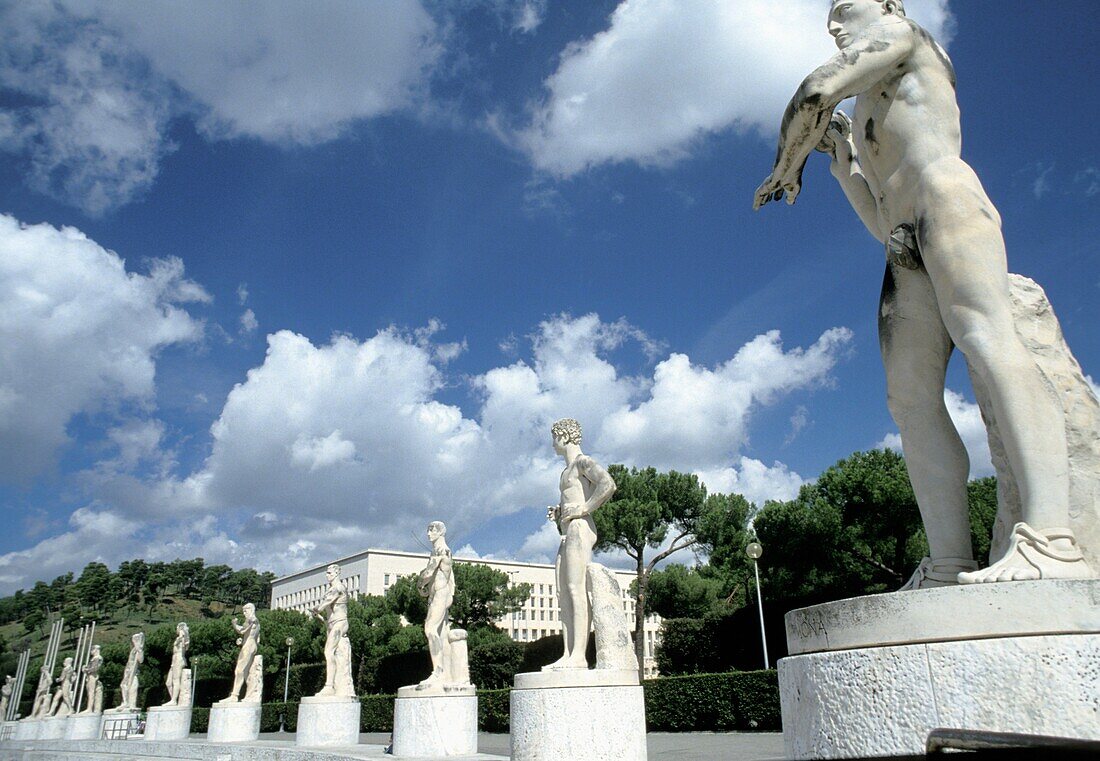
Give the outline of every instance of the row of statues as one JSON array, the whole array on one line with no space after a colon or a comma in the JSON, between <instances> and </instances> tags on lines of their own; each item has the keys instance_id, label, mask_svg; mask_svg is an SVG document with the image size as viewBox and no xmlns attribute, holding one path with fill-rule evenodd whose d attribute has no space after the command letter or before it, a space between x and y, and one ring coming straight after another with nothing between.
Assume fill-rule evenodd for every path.
<instances>
[{"instance_id":1,"label":"row of statues","mask_svg":"<svg viewBox=\"0 0 1100 761\"><path fill-rule=\"evenodd\" d=\"M46 668L41 671L32 706L30 717L36 719L67 716L76 713L76 693L79 673L72 657L68 657L63 660L61 672L55 680ZM80 714L100 713L103 709L103 687L99 678L99 672L104 660L97 644L92 648L88 662L81 670L84 675L84 706ZM15 678L9 675L0 689L0 716L6 715L15 682ZM56 684L56 692L52 689Z\"/></svg>"}]
</instances>

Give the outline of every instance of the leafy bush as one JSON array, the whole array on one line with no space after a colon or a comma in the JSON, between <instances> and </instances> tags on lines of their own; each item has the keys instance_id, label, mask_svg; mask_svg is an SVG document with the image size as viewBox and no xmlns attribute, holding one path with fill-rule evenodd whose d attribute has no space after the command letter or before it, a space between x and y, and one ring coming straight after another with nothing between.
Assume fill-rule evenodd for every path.
<instances>
[{"instance_id":1,"label":"leafy bush","mask_svg":"<svg viewBox=\"0 0 1100 761\"><path fill-rule=\"evenodd\" d=\"M360 732L392 732L395 695L367 695L360 698L362 706L360 724Z\"/></svg>"},{"instance_id":2,"label":"leafy bush","mask_svg":"<svg viewBox=\"0 0 1100 761\"><path fill-rule=\"evenodd\" d=\"M478 690L478 723L480 731L498 733L507 733L510 728L510 689L497 689L493 690Z\"/></svg>"},{"instance_id":3,"label":"leafy bush","mask_svg":"<svg viewBox=\"0 0 1100 761\"><path fill-rule=\"evenodd\" d=\"M732 672L717 674L697 674L648 680L644 684L647 724L648 731L736 731L759 730L778 731L781 727L777 671Z\"/></svg>"}]
</instances>

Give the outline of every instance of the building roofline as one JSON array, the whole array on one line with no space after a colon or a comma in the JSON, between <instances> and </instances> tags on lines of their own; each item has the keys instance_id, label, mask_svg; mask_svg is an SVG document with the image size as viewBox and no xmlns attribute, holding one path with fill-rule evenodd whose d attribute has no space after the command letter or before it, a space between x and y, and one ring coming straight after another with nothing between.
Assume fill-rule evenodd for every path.
<instances>
[{"instance_id":1,"label":"building roofline","mask_svg":"<svg viewBox=\"0 0 1100 761\"><path fill-rule=\"evenodd\" d=\"M361 559L365 556L374 555L400 556L414 558L429 558L429 552L413 552L375 548L369 548L322 564L313 566L276 578L271 582L272 586L279 583L315 573L326 568L333 563L342 565ZM475 562L489 564L533 568L553 569L555 564L539 563L534 563L512 560L502 560L473 557L464 557L455 555L455 559L459 561ZM616 573L622 569L609 569Z\"/></svg>"}]
</instances>

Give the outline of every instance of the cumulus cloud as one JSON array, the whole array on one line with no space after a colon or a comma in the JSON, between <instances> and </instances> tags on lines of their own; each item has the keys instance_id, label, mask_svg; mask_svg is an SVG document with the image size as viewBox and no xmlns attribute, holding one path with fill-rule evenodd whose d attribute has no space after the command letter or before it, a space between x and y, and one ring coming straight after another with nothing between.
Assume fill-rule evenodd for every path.
<instances>
[{"instance_id":1,"label":"cumulus cloud","mask_svg":"<svg viewBox=\"0 0 1100 761\"><path fill-rule=\"evenodd\" d=\"M970 464L969 477L972 479L995 475L990 452L987 433L978 404L969 401L961 394L950 389L945 389L944 398L950 418L958 431L969 456ZM877 447L902 451L901 437L897 432L891 432L876 444Z\"/></svg>"},{"instance_id":2,"label":"cumulus cloud","mask_svg":"<svg viewBox=\"0 0 1100 761\"><path fill-rule=\"evenodd\" d=\"M530 124L515 137L538 168L564 177L601 163L631 161L647 164L667 164L685 156L696 139L731 127L772 133L778 126L783 108L803 77L837 51L826 31L827 4L819 0L741 0L732 3L713 0L623 0L611 15L607 29L590 38L572 43L563 51L557 70L544 82L545 96L533 106ZM908 0L908 13L946 44L951 34L951 20L947 0Z\"/></svg>"},{"instance_id":3,"label":"cumulus cloud","mask_svg":"<svg viewBox=\"0 0 1100 761\"><path fill-rule=\"evenodd\" d=\"M784 348L777 332L756 337L728 361L709 368L693 364L684 354L671 354L637 375L623 374L609 357L627 352L646 359L660 344L624 320L609 322L593 315L549 317L530 338L530 355L507 366L493 368L471 379L475 408L471 415L437 398L448 382L437 347L441 326L434 322L420 330L385 329L365 340L339 334L323 345L286 330L270 335L266 357L230 393L211 431L211 454L199 468L183 478L163 474L141 480L119 468L97 472L93 490L105 514L129 516L146 528L138 543L170 535L170 526L188 527L166 552L191 553L188 547L202 547L208 560L244 562L251 558L281 572L369 546L406 546L430 519L445 518L457 537L464 536L488 519L552 502L561 463L547 442L550 422L560 417L577 416L585 427L586 449L601 461L698 470L712 489L739 491L755 501L787 496L802 480L778 462L770 466L735 454L746 442L749 422L756 410L794 392L811 390L825 382L850 337L846 329L829 330L809 348ZM155 424L118 432L118 461L142 462L163 432ZM557 538L543 531L512 550L522 557L546 559Z\"/></svg>"},{"instance_id":4,"label":"cumulus cloud","mask_svg":"<svg viewBox=\"0 0 1100 761\"><path fill-rule=\"evenodd\" d=\"M0 109L0 148L29 159L28 182L37 190L98 215L127 202L150 187L164 155L172 150L167 128L174 114L190 113L207 139L254 138L274 143L312 145L341 136L352 123L409 107L420 100L439 52L435 22L418 1L395 3L299 2L230 3L208 0L179 3L164 0L118 3L95 0L61 0L55 3L5 3L0 9L0 89L19 94L32 105Z\"/></svg>"},{"instance_id":5,"label":"cumulus cloud","mask_svg":"<svg viewBox=\"0 0 1100 761\"><path fill-rule=\"evenodd\" d=\"M180 305L210 299L202 288L184 277L183 264L178 259L154 260L147 275L128 272L122 259L72 227L58 229L46 224L27 226L8 215L0 215L0 449L6 453L0 460L0 482L27 483L53 464L60 448L68 442L67 427L74 415L131 406L150 410L154 400L155 358L164 346L201 340L203 326ZM117 428L112 434L123 460L137 460L160 437L155 427Z\"/></svg>"}]
</instances>

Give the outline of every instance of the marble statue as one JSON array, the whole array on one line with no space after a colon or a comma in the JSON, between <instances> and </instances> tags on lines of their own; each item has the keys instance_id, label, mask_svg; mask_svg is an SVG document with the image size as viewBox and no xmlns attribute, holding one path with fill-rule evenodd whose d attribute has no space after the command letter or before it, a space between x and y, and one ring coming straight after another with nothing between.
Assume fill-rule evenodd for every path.
<instances>
[{"instance_id":1,"label":"marble statue","mask_svg":"<svg viewBox=\"0 0 1100 761\"><path fill-rule=\"evenodd\" d=\"M600 564L592 562L587 565L586 575L592 611L593 630L595 637L597 670L631 670L639 667L623 606L622 591L615 574Z\"/></svg>"},{"instance_id":2,"label":"marble statue","mask_svg":"<svg viewBox=\"0 0 1100 761\"><path fill-rule=\"evenodd\" d=\"M52 703L51 689L52 681L52 675L44 666L41 671L31 711L29 718L35 719L45 717Z\"/></svg>"},{"instance_id":3,"label":"marble statue","mask_svg":"<svg viewBox=\"0 0 1100 761\"><path fill-rule=\"evenodd\" d=\"M249 669L245 687L245 693L240 702L261 704L262 699L263 677L263 656L260 654L256 654Z\"/></svg>"},{"instance_id":4,"label":"marble statue","mask_svg":"<svg viewBox=\"0 0 1100 761\"><path fill-rule=\"evenodd\" d=\"M230 695L219 703L233 703L238 702L242 688L245 688L247 698L249 685L247 683L250 679L255 661L258 657L258 651L260 631L260 623L256 615L255 605L247 602L242 609L244 624L239 623L235 616L230 623L239 636L237 640L240 649L234 672L234 680Z\"/></svg>"},{"instance_id":5,"label":"marble statue","mask_svg":"<svg viewBox=\"0 0 1100 761\"><path fill-rule=\"evenodd\" d=\"M597 536L593 513L613 495L616 485L605 469L581 451L582 430L577 420L565 418L554 423L551 430L554 451L564 458L566 465L559 479L560 503L548 509L548 518L556 523L561 539L556 558L556 577L564 644L563 656L543 670L574 669L588 669L585 654L591 622L591 605L586 581L587 567L591 560Z\"/></svg>"},{"instance_id":6,"label":"marble statue","mask_svg":"<svg viewBox=\"0 0 1100 761\"><path fill-rule=\"evenodd\" d=\"M191 693L189 681L190 672L187 666L187 655L190 645L190 636L189 627L186 622L179 622L176 628L177 635L173 643L171 665L165 682L168 694L168 700L163 706L187 706L191 704Z\"/></svg>"},{"instance_id":7,"label":"marble statue","mask_svg":"<svg viewBox=\"0 0 1100 761\"><path fill-rule=\"evenodd\" d=\"M85 706L80 714L90 714L103 713L103 687L99 677L99 672L103 664L103 659L99 645L93 645L87 664L82 668L85 676L84 686L85 692Z\"/></svg>"},{"instance_id":8,"label":"marble statue","mask_svg":"<svg viewBox=\"0 0 1100 761\"><path fill-rule=\"evenodd\" d=\"M140 631L131 636L131 648L120 684L121 700L119 705L111 711L115 712L130 712L139 710L139 675L140 667L144 660L145 635Z\"/></svg>"},{"instance_id":9,"label":"marble statue","mask_svg":"<svg viewBox=\"0 0 1100 761\"><path fill-rule=\"evenodd\" d=\"M10 675L6 675L4 684L0 688L0 720L3 720L7 715L8 706L12 695L15 679Z\"/></svg>"},{"instance_id":10,"label":"marble statue","mask_svg":"<svg viewBox=\"0 0 1100 761\"><path fill-rule=\"evenodd\" d=\"M418 592L428 600L428 608L424 626L433 668L431 674L412 689L419 694L438 694L473 689L470 683L465 630L450 628L449 611L454 599L455 585L451 552L446 542L446 525L440 521L434 521L427 526L427 535L432 547L427 566L420 572L417 582ZM399 695L405 695L411 689L407 687L399 690Z\"/></svg>"},{"instance_id":11,"label":"marble statue","mask_svg":"<svg viewBox=\"0 0 1100 761\"><path fill-rule=\"evenodd\" d=\"M756 191L754 209L784 197L792 205L800 192L803 167L815 148L832 156L831 170L863 224L885 247L887 264L879 310L880 346L886 371L888 406L900 431L908 469L931 551L903 589L1040 578L1069 579L1093 576L1069 522L1069 466L1062 408L1014 327L1001 218L971 167L961 159L960 117L954 89L955 73L947 54L924 29L906 17L902 0L833 0L827 26L840 52L805 79L783 116L776 162L771 174ZM988 391L988 415L996 419L1004 453L1019 492L1020 515L1002 556L980 571L972 555L966 491L969 457L943 403L945 373L951 351L958 346L975 380ZM842 100L856 96L854 119L835 109Z\"/></svg>"},{"instance_id":12,"label":"marble statue","mask_svg":"<svg viewBox=\"0 0 1100 761\"><path fill-rule=\"evenodd\" d=\"M354 688L351 675L351 656L350 641L348 637L347 588L340 578L340 568L338 564L330 564L326 570L326 578L329 583L329 589L319 605L311 609L311 613L326 623L327 633L324 651L326 666L326 683L316 697L355 697Z\"/></svg>"},{"instance_id":13,"label":"marble statue","mask_svg":"<svg viewBox=\"0 0 1100 761\"><path fill-rule=\"evenodd\" d=\"M72 657L66 657L63 662L62 670L56 681L58 688L54 696L48 712L48 716L67 716L72 713L75 699L74 691L75 689L76 671Z\"/></svg>"}]
</instances>

